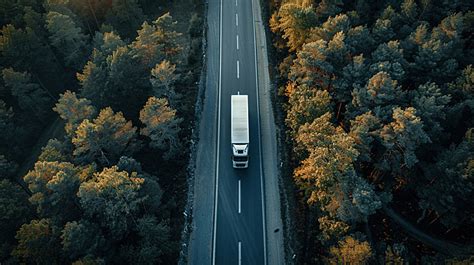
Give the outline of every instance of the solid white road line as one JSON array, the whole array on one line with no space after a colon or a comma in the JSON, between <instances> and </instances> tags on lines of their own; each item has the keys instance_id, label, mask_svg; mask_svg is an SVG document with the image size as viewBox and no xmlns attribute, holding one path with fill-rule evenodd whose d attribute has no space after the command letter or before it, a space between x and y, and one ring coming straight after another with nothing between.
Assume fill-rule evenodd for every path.
<instances>
[{"instance_id":1,"label":"solid white road line","mask_svg":"<svg viewBox=\"0 0 474 265\"><path fill-rule=\"evenodd\" d=\"M235 14L236 20L236 26L238 26L238 14L237 13Z\"/></svg>"},{"instance_id":2,"label":"solid white road line","mask_svg":"<svg viewBox=\"0 0 474 265\"><path fill-rule=\"evenodd\" d=\"M213 235L212 260L212 265L215 265L216 253L217 218L218 196L218 191L219 169L219 161L220 139L220 126L221 98L220 91L221 93L222 73L222 15L223 9L222 0L219 2L220 6L220 17L219 48L219 80L217 96L218 98L218 113L217 117L218 121L217 132L216 158L216 163L215 192L214 215Z\"/></svg>"},{"instance_id":3,"label":"solid white road line","mask_svg":"<svg viewBox=\"0 0 474 265\"><path fill-rule=\"evenodd\" d=\"M260 171L261 193L262 213L263 233L264 261L264 265L267 265L267 261L266 238L266 229L265 212L264 189L263 171L262 164L263 159L262 154L261 131L260 119L259 92L258 74L257 59L257 54L256 31L256 21L254 11L254 4L255 6L254 0L251 0L252 14L252 24L254 44L254 56L255 70L256 76L255 74L256 90L257 113L258 133L258 137L260 138L259 143L260 165Z\"/></svg>"},{"instance_id":4,"label":"solid white road line","mask_svg":"<svg viewBox=\"0 0 474 265\"><path fill-rule=\"evenodd\" d=\"M236 35L236 45L238 51L239 49L239 35Z\"/></svg>"},{"instance_id":5,"label":"solid white road line","mask_svg":"<svg viewBox=\"0 0 474 265\"><path fill-rule=\"evenodd\" d=\"M240 215L241 211L241 181L239 178L238 183L238 212Z\"/></svg>"},{"instance_id":6,"label":"solid white road line","mask_svg":"<svg viewBox=\"0 0 474 265\"><path fill-rule=\"evenodd\" d=\"M237 60L237 78L238 80L240 76L239 71L240 73L239 68L239 60Z\"/></svg>"},{"instance_id":7,"label":"solid white road line","mask_svg":"<svg viewBox=\"0 0 474 265\"><path fill-rule=\"evenodd\" d=\"M241 265L241 259L242 261L241 254L241 243L239 240L238 245L238 264Z\"/></svg>"}]
</instances>

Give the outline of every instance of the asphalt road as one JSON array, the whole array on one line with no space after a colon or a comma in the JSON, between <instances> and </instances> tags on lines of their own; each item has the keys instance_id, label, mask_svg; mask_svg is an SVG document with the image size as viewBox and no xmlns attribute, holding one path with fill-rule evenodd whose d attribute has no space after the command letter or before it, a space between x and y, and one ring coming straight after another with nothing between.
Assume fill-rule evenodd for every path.
<instances>
[{"instance_id":1,"label":"asphalt road","mask_svg":"<svg viewBox=\"0 0 474 265\"><path fill-rule=\"evenodd\" d=\"M261 158L260 127L257 83L255 38L251 0L223 0L212 2L220 5L220 55L218 97L217 133L216 190L217 198L215 202L212 259L212 264L266 264L265 246L262 163ZM250 128L249 165L248 169L233 169L231 160L230 117L230 99L232 94L249 95L249 124Z\"/></svg>"}]
</instances>

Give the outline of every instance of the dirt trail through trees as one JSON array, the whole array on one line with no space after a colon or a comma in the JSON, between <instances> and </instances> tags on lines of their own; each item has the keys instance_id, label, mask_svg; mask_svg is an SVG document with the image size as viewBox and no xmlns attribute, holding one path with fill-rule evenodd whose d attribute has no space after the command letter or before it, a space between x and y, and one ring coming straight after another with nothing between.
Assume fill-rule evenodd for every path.
<instances>
[{"instance_id":1,"label":"dirt trail through trees","mask_svg":"<svg viewBox=\"0 0 474 265\"><path fill-rule=\"evenodd\" d=\"M384 213L388 216L395 222L403 228L409 235L439 252L449 256L469 256L474 254L474 246L472 245L462 246L458 244L435 238L429 235L422 231L406 220L392 209L388 207L383 208Z\"/></svg>"}]
</instances>

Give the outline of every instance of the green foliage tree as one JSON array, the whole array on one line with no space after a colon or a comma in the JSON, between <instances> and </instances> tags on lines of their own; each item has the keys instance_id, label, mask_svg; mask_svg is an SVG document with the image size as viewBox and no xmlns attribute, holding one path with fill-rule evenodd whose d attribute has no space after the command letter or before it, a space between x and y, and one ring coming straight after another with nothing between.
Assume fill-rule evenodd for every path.
<instances>
[{"instance_id":1,"label":"green foliage tree","mask_svg":"<svg viewBox=\"0 0 474 265\"><path fill-rule=\"evenodd\" d=\"M68 135L73 135L79 125L82 121L86 119L90 119L94 117L96 113L96 109L91 105L91 101L87 99L83 98L78 98L74 92L67 90L61 95L53 110L59 114L62 119L66 121L65 130Z\"/></svg>"},{"instance_id":2,"label":"green foliage tree","mask_svg":"<svg viewBox=\"0 0 474 265\"><path fill-rule=\"evenodd\" d=\"M64 146L64 144L60 141L56 139L50 139L47 144L46 146L42 147L42 151L38 158L38 161L53 162L55 161L60 162L66 162L69 158Z\"/></svg>"},{"instance_id":3,"label":"green foliage tree","mask_svg":"<svg viewBox=\"0 0 474 265\"><path fill-rule=\"evenodd\" d=\"M86 220L81 220L79 221L74 221L66 223L61 233L61 242L63 251L68 255L71 260L76 260L79 258L96 255L103 248L106 241L97 225Z\"/></svg>"},{"instance_id":4,"label":"green foliage tree","mask_svg":"<svg viewBox=\"0 0 474 265\"><path fill-rule=\"evenodd\" d=\"M143 12L137 0L117 0L111 2L112 4L106 15L106 23L111 25L119 32L121 36L132 37L135 33L141 24L145 19Z\"/></svg>"},{"instance_id":5,"label":"green foliage tree","mask_svg":"<svg viewBox=\"0 0 474 265\"><path fill-rule=\"evenodd\" d=\"M179 74L175 73L177 67L169 62L170 61L165 60L155 66L151 71L151 77L150 81L153 87L153 95L158 98L165 96L169 101L171 106L177 106L176 100L178 96L175 90L174 83L179 77Z\"/></svg>"},{"instance_id":6,"label":"green foliage tree","mask_svg":"<svg viewBox=\"0 0 474 265\"><path fill-rule=\"evenodd\" d=\"M133 224L137 221L141 203L146 200L146 196L140 196L139 191L145 180L134 173L130 174L125 171L118 171L118 167L114 166L110 168L104 168L102 172L95 173L92 179L82 183L79 189L78 194L80 202L86 216L89 218L97 220L101 228L106 229L106 236L118 240L125 237L130 231Z\"/></svg>"},{"instance_id":7,"label":"green foliage tree","mask_svg":"<svg viewBox=\"0 0 474 265\"><path fill-rule=\"evenodd\" d=\"M76 219L80 213L79 205L75 195L79 188L81 182L80 175L80 169L76 167L72 164L67 162L45 162L37 161L34 170L29 171L24 179L33 195L29 199L32 204L36 206L37 213L42 217L47 218L52 218L53 220L62 222ZM66 211L63 209L69 209Z\"/></svg>"},{"instance_id":8,"label":"green foliage tree","mask_svg":"<svg viewBox=\"0 0 474 265\"><path fill-rule=\"evenodd\" d=\"M32 218L33 214L32 210L29 208L29 204L26 193L18 186L9 181L4 179L0 179L0 231L3 231L0 234L0 260L6 260L9 256L15 244L15 232L19 229L21 225L27 222Z\"/></svg>"},{"instance_id":9,"label":"green foliage tree","mask_svg":"<svg viewBox=\"0 0 474 265\"><path fill-rule=\"evenodd\" d=\"M298 86L294 83L288 83L286 89L286 94L288 97L289 110L287 112L286 123L294 133L298 132L298 129L303 125L310 122L331 110L331 98L328 92L324 90L318 90L304 85Z\"/></svg>"},{"instance_id":10,"label":"green foliage tree","mask_svg":"<svg viewBox=\"0 0 474 265\"><path fill-rule=\"evenodd\" d=\"M75 147L73 154L79 163L85 163L98 162L103 165L111 165L119 160L121 155L132 154L137 149L136 140L136 129L131 122L126 120L123 116L121 112L116 113L110 108L106 108L101 110L97 118L91 121L85 119L78 127L72 140Z\"/></svg>"},{"instance_id":11,"label":"green foliage tree","mask_svg":"<svg viewBox=\"0 0 474 265\"><path fill-rule=\"evenodd\" d=\"M47 95L45 91L41 89L40 85L39 85L31 81L31 75L25 72L23 73L14 71L12 68L7 68L2 71L3 79L7 87L11 89L11 94L15 97L19 105L23 110L28 111L34 115L40 120L44 123L50 104L51 106L51 99Z\"/></svg>"},{"instance_id":12,"label":"green foliage tree","mask_svg":"<svg viewBox=\"0 0 474 265\"><path fill-rule=\"evenodd\" d=\"M165 13L150 24L148 22L144 22L135 40L131 45L133 52L139 57L143 64L149 68L151 68L165 60L169 60L173 64L178 63L179 55L183 48L180 44L179 37L180 39L181 33L175 32L176 22L169 13Z\"/></svg>"},{"instance_id":13,"label":"green foliage tree","mask_svg":"<svg viewBox=\"0 0 474 265\"><path fill-rule=\"evenodd\" d=\"M180 130L179 124L184 120L176 117L176 111L168 106L168 100L161 98L150 97L140 113L140 119L143 124L145 124L145 127L141 129L140 133L151 138L150 146L157 149L165 150L165 158L169 159L170 158L177 154L178 151L181 144L178 137Z\"/></svg>"},{"instance_id":14,"label":"green foliage tree","mask_svg":"<svg viewBox=\"0 0 474 265\"><path fill-rule=\"evenodd\" d=\"M69 16L57 12L51 11L47 15L47 28L51 36L49 36L51 43L62 55L66 66L76 70L82 69L86 61L87 45L87 36L82 33L80 29Z\"/></svg>"},{"instance_id":15,"label":"green foliage tree","mask_svg":"<svg viewBox=\"0 0 474 265\"><path fill-rule=\"evenodd\" d=\"M424 172L428 184L422 186L417 191L420 198L419 205L425 212L429 210L435 210L441 221L447 228L456 228L465 225L472 225L474 222L474 213L470 205L470 199L474 194L474 129L470 129L466 133L465 137L461 143L448 149L441 153L433 167L428 169Z\"/></svg>"},{"instance_id":16,"label":"green foliage tree","mask_svg":"<svg viewBox=\"0 0 474 265\"><path fill-rule=\"evenodd\" d=\"M138 234L140 239L137 245L125 248L125 257L129 263L144 264L159 264L163 262L161 258L163 254L168 253L174 245L169 242L170 236L170 228L164 221L160 222L153 216L144 216L138 220L137 225Z\"/></svg>"},{"instance_id":17,"label":"green foliage tree","mask_svg":"<svg viewBox=\"0 0 474 265\"><path fill-rule=\"evenodd\" d=\"M33 220L27 224L23 224L17 232L16 237L18 241L17 247L13 250L12 254L18 258L23 262L37 264L60 264L62 259L61 257L59 235L57 227L55 227L49 219L41 219L39 220Z\"/></svg>"}]
</instances>

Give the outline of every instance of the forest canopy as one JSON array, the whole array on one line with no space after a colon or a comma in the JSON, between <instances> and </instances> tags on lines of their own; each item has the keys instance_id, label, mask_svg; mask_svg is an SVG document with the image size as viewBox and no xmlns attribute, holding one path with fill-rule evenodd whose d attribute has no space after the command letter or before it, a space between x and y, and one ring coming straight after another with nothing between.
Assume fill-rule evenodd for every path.
<instances>
[{"instance_id":1,"label":"forest canopy","mask_svg":"<svg viewBox=\"0 0 474 265\"><path fill-rule=\"evenodd\" d=\"M279 55L277 59L279 91L284 104L285 124L292 147L293 180L299 190L302 212L308 219L300 225L302 241L300 263L317 264L321 262L360 264L377 262L386 263L444 262L452 255L465 255L474 235L474 209L471 202L474 197L473 87L474 73L472 66L474 62L473 31L474 13L472 1L405 0L401 1L285 0L269 2L271 13L269 20L275 52ZM383 209L393 209L400 216L434 238L467 246L451 253L438 249L428 240L422 241L421 247L417 240L396 232L400 223L388 221ZM325 253L322 258L315 254L321 252Z\"/></svg>"}]
</instances>

